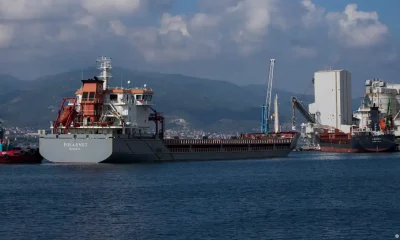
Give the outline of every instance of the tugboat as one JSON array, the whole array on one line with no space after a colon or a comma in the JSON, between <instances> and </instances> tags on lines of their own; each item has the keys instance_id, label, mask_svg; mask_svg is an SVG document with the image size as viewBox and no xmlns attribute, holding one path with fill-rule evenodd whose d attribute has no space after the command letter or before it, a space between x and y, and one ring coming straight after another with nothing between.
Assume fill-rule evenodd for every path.
<instances>
[{"instance_id":1,"label":"tugboat","mask_svg":"<svg viewBox=\"0 0 400 240\"><path fill-rule=\"evenodd\" d=\"M0 164L31 164L33 163L38 164L42 162L43 158L40 154L38 149L28 147L28 148L23 149L19 147L14 147L11 142L8 138L4 136L4 129L1 125L1 121L0 123Z\"/></svg>"}]
</instances>

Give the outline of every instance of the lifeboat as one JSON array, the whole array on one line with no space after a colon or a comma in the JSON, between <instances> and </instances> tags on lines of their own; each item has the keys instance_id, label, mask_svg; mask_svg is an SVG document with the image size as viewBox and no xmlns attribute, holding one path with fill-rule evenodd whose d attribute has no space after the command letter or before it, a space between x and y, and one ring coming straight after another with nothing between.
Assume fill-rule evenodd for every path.
<instances>
[{"instance_id":1,"label":"lifeboat","mask_svg":"<svg viewBox=\"0 0 400 240\"><path fill-rule=\"evenodd\" d=\"M73 106L66 106L61 116L60 117L59 123L60 122L63 126L67 125L67 121L69 116L71 116L70 119L74 119L75 118L77 113L75 109L74 110Z\"/></svg>"},{"instance_id":2,"label":"lifeboat","mask_svg":"<svg viewBox=\"0 0 400 240\"><path fill-rule=\"evenodd\" d=\"M386 124L385 119L380 119L380 120L379 124L382 131L386 131L387 129L387 128Z\"/></svg>"}]
</instances>

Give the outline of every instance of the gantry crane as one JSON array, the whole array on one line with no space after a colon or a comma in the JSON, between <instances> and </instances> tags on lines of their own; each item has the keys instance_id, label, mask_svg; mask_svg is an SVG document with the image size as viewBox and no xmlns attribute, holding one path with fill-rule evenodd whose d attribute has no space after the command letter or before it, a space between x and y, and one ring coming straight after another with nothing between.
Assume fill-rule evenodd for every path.
<instances>
[{"instance_id":1,"label":"gantry crane","mask_svg":"<svg viewBox=\"0 0 400 240\"><path fill-rule=\"evenodd\" d=\"M267 90L267 94L265 103L262 107L262 111L261 128L261 133L268 133L270 129L270 117L271 109L270 111L271 106L272 86L274 74L274 69L275 59L270 59L270 66L268 83Z\"/></svg>"}]
</instances>

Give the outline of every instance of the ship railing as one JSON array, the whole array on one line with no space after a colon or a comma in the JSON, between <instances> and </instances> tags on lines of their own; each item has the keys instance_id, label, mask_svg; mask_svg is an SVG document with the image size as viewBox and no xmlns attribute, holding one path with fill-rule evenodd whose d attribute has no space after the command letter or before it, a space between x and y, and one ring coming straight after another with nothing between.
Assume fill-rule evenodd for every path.
<instances>
[{"instance_id":1,"label":"ship railing","mask_svg":"<svg viewBox=\"0 0 400 240\"><path fill-rule=\"evenodd\" d=\"M108 90L129 90L133 88L118 87L107 87Z\"/></svg>"},{"instance_id":2,"label":"ship railing","mask_svg":"<svg viewBox=\"0 0 400 240\"><path fill-rule=\"evenodd\" d=\"M153 89L145 87L109 87L106 89L111 90L142 90L153 91Z\"/></svg>"},{"instance_id":3,"label":"ship railing","mask_svg":"<svg viewBox=\"0 0 400 240\"><path fill-rule=\"evenodd\" d=\"M394 130L388 129L390 130L383 131L379 129L376 130L374 129L369 128L364 126L365 127L352 127L351 130L353 132L394 132Z\"/></svg>"},{"instance_id":4,"label":"ship railing","mask_svg":"<svg viewBox=\"0 0 400 240\"><path fill-rule=\"evenodd\" d=\"M123 105L128 105L126 104L131 103L131 100L125 101L127 100L123 99L121 100L107 100L102 103L108 105L109 105L113 104L112 105L118 106Z\"/></svg>"},{"instance_id":5,"label":"ship railing","mask_svg":"<svg viewBox=\"0 0 400 240\"><path fill-rule=\"evenodd\" d=\"M81 110L80 113L84 115L97 116L98 116L102 115L103 111L97 110Z\"/></svg>"},{"instance_id":6,"label":"ship railing","mask_svg":"<svg viewBox=\"0 0 400 240\"><path fill-rule=\"evenodd\" d=\"M67 105L74 105L75 98L71 98L71 99L66 100Z\"/></svg>"},{"instance_id":7,"label":"ship railing","mask_svg":"<svg viewBox=\"0 0 400 240\"><path fill-rule=\"evenodd\" d=\"M150 100L136 100L135 103L137 105L152 105L152 101Z\"/></svg>"},{"instance_id":8,"label":"ship railing","mask_svg":"<svg viewBox=\"0 0 400 240\"><path fill-rule=\"evenodd\" d=\"M90 127L91 126L102 126L106 124L104 123L108 123L107 121L103 122L98 121L96 122L75 122L73 123L77 126L83 127L88 126ZM116 127L114 126L120 126L118 125L117 125L113 123L114 124L103 126L105 127L112 126ZM111 121L110 122L111 124Z\"/></svg>"},{"instance_id":9,"label":"ship railing","mask_svg":"<svg viewBox=\"0 0 400 240\"><path fill-rule=\"evenodd\" d=\"M95 98L85 98L87 99L82 99L81 102L81 104L96 103L103 103L103 99Z\"/></svg>"},{"instance_id":10,"label":"ship railing","mask_svg":"<svg viewBox=\"0 0 400 240\"><path fill-rule=\"evenodd\" d=\"M124 87L107 87L107 89L112 90L125 89Z\"/></svg>"},{"instance_id":11,"label":"ship railing","mask_svg":"<svg viewBox=\"0 0 400 240\"><path fill-rule=\"evenodd\" d=\"M290 148L290 146L274 145L263 145L265 146L260 146L244 147L238 146L236 147L232 146L226 147L224 146L200 148L169 148L170 153L171 152L238 152L259 151L265 151L284 150Z\"/></svg>"},{"instance_id":12,"label":"ship railing","mask_svg":"<svg viewBox=\"0 0 400 240\"><path fill-rule=\"evenodd\" d=\"M390 130L386 130L388 131L371 131L371 134L375 136L383 135L388 134L394 134L394 131Z\"/></svg>"},{"instance_id":13,"label":"ship railing","mask_svg":"<svg viewBox=\"0 0 400 240\"><path fill-rule=\"evenodd\" d=\"M121 124L119 124L119 121L98 121L94 122L87 122L86 125L83 124L86 122L75 122L72 124L71 125L72 128L75 123L76 126L93 126L110 127L125 127ZM126 122L125 128L137 128L137 123L132 123L128 122L127 124ZM61 123L59 127L64 127L66 126L61 126ZM110 123L110 125L105 124L107 123Z\"/></svg>"},{"instance_id":14,"label":"ship railing","mask_svg":"<svg viewBox=\"0 0 400 240\"><path fill-rule=\"evenodd\" d=\"M77 98L72 97L70 98L65 98L65 102L66 104L71 106L74 105L75 99Z\"/></svg>"},{"instance_id":15,"label":"ship railing","mask_svg":"<svg viewBox=\"0 0 400 240\"><path fill-rule=\"evenodd\" d=\"M103 115L103 113L107 116L111 117L115 117L115 113L114 115L112 111L110 111L104 112L100 110L81 110L78 112L82 115L87 116L99 116ZM122 114L118 112L119 115L124 116L126 116Z\"/></svg>"}]
</instances>

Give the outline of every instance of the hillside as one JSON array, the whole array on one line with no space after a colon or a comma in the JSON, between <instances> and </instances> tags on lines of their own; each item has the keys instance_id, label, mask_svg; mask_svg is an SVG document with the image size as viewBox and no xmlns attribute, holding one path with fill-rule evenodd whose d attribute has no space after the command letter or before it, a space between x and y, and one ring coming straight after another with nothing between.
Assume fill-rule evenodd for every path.
<instances>
[{"instance_id":1,"label":"hillside","mask_svg":"<svg viewBox=\"0 0 400 240\"><path fill-rule=\"evenodd\" d=\"M115 86L125 85L129 79L132 86L141 86L145 84L156 92L154 99L156 109L171 117L183 118L196 128L201 128L212 131L223 131L227 130L250 131L254 128L258 128L260 124L260 107L265 100L265 85L251 85L243 87L228 82L191 77L175 74L168 74L137 72L115 67L113 71L114 77L110 85ZM9 76L0 80L1 85L6 84L7 90L0 93L0 117L13 125L49 128L49 122L55 119L62 97L73 96L76 90L80 88L82 71L77 70L39 78L33 81L22 81ZM289 122L291 117L291 108L290 99L293 93L280 90L275 90L273 94L278 94L280 102L280 120ZM84 69L84 78L90 78L96 75L97 71L95 68ZM299 95L300 99L307 103L313 100L310 95Z\"/></svg>"}]
</instances>

